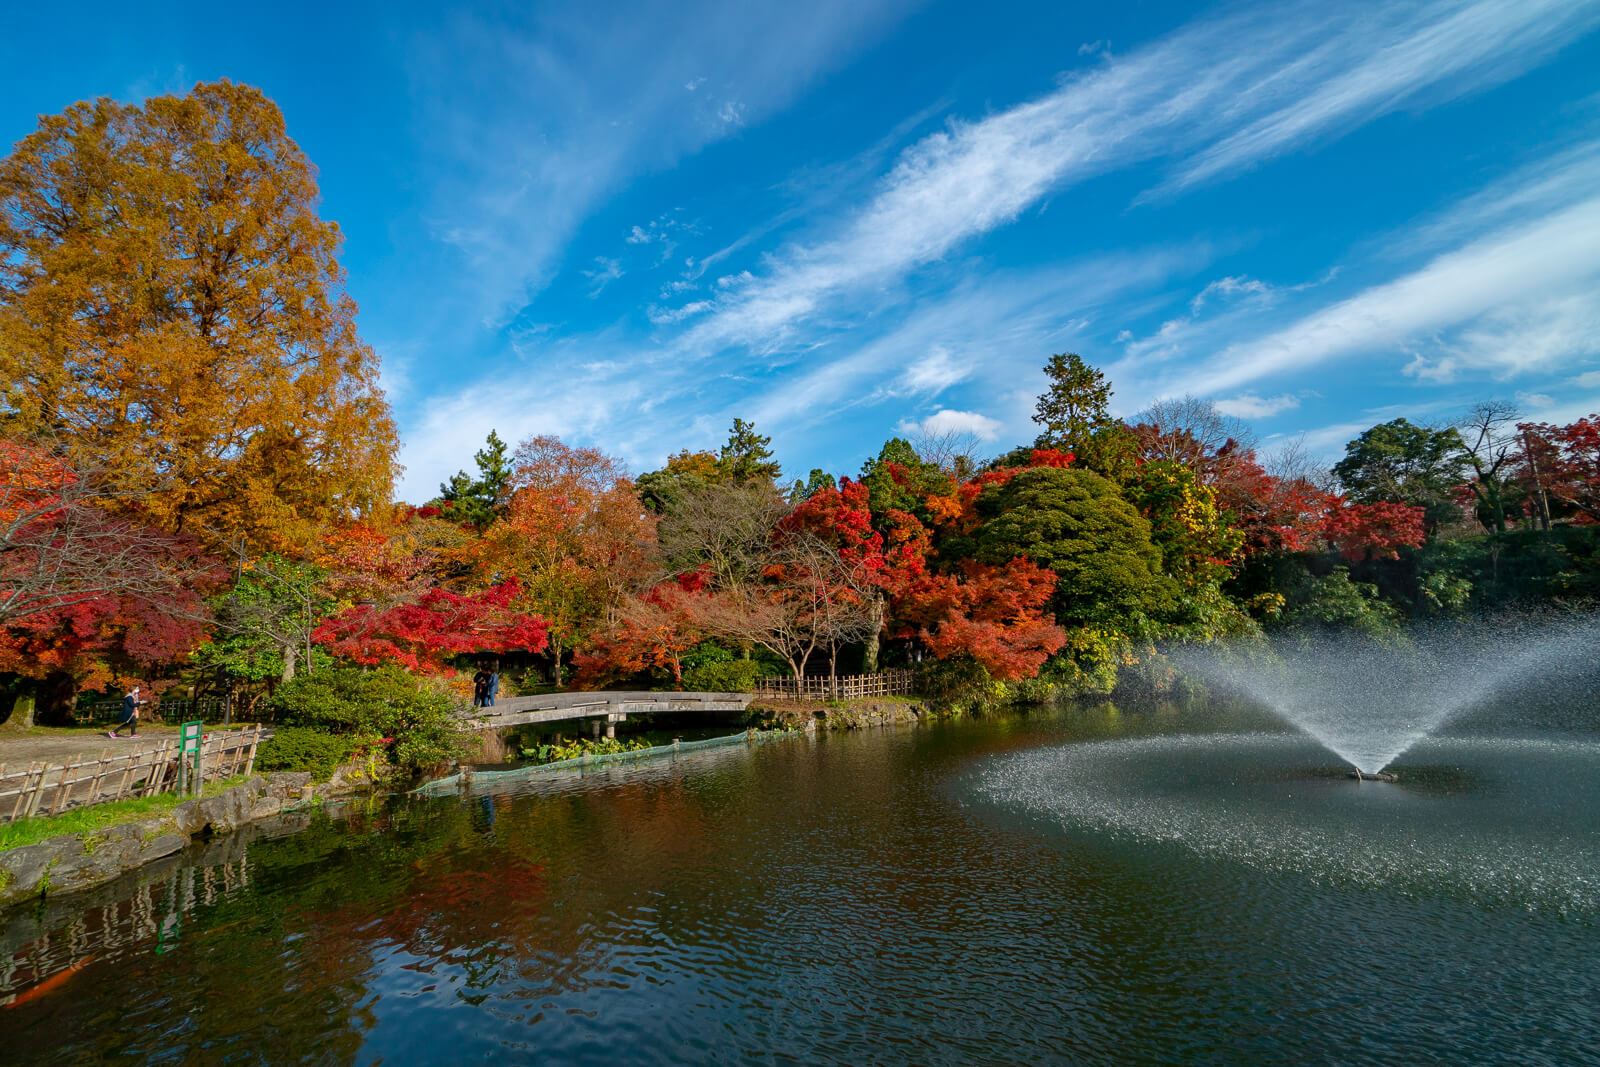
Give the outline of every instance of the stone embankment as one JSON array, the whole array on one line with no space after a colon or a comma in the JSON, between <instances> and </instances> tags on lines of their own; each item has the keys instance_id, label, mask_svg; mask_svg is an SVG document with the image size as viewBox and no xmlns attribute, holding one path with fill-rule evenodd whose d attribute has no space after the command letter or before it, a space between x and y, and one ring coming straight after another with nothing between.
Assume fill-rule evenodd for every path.
<instances>
[{"instance_id":1,"label":"stone embankment","mask_svg":"<svg viewBox=\"0 0 1600 1067\"><path fill-rule=\"evenodd\" d=\"M73 892L109 882L148 863L179 852L200 834L231 832L247 824L310 804L321 792L307 772L286 772L257 776L216 795L188 801L160 817L114 825L84 835L65 835L0 853L0 908L46 895Z\"/></svg>"},{"instance_id":2,"label":"stone embankment","mask_svg":"<svg viewBox=\"0 0 1600 1067\"><path fill-rule=\"evenodd\" d=\"M918 722L930 713L924 705L912 700L885 698L860 698L845 702L831 703L820 701L790 699L752 703L751 713L788 727L804 728L809 725L828 730L853 730L873 727Z\"/></svg>"}]
</instances>

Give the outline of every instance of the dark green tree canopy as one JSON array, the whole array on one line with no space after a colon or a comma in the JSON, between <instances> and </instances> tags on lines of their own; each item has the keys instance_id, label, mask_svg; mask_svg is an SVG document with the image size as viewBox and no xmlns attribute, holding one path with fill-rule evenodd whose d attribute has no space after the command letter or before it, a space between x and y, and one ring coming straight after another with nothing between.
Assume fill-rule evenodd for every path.
<instances>
[{"instance_id":1,"label":"dark green tree canopy","mask_svg":"<svg viewBox=\"0 0 1600 1067\"><path fill-rule=\"evenodd\" d=\"M1108 479L1087 470L1039 467L1024 470L1003 485L984 492L977 505L985 521L973 544L973 553L980 561L1000 565L1020 555L1057 572L1059 583L1052 605L1059 621L1065 626L1115 626L1135 635L1147 632L1150 620L1170 609L1175 593L1174 583L1161 571L1161 553L1152 542L1150 524Z\"/></svg>"},{"instance_id":2,"label":"dark green tree canopy","mask_svg":"<svg viewBox=\"0 0 1600 1067\"><path fill-rule=\"evenodd\" d=\"M757 433L754 424L736 417L730 429L728 442L722 447L718 456L718 467L725 478L736 481L750 481L757 480L774 481L781 475L781 466L772 459L771 438Z\"/></svg>"},{"instance_id":3,"label":"dark green tree canopy","mask_svg":"<svg viewBox=\"0 0 1600 1067\"><path fill-rule=\"evenodd\" d=\"M1033 421L1042 427L1038 440L1038 446L1077 451L1085 445L1093 432L1111 422L1108 408L1112 390L1103 373L1088 364L1076 353L1054 354L1044 369L1049 379L1047 391L1038 398Z\"/></svg>"},{"instance_id":4,"label":"dark green tree canopy","mask_svg":"<svg viewBox=\"0 0 1600 1067\"><path fill-rule=\"evenodd\" d=\"M895 437L886 442L877 457L869 459L863 465L860 481L868 488L869 507L874 516L883 516L892 508L920 515L928 496L945 489L949 479L939 466L925 461L911 444L903 438Z\"/></svg>"},{"instance_id":5,"label":"dark green tree canopy","mask_svg":"<svg viewBox=\"0 0 1600 1067\"><path fill-rule=\"evenodd\" d=\"M457 521L471 524L479 530L486 529L494 520L502 515L509 500L513 471L506 445L494 429L487 436L485 447L473 454L478 473L476 479L462 470L440 486L440 494L433 503Z\"/></svg>"},{"instance_id":6,"label":"dark green tree canopy","mask_svg":"<svg viewBox=\"0 0 1600 1067\"><path fill-rule=\"evenodd\" d=\"M837 482L834 476L819 468L813 468L805 480L796 479L792 485L789 495L789 503L798 504L809 499L821 490L837 488Z\"/></svg>"},{"instance_id":7,"label":"dark green tree canopy","mask_svg":"<svg viewBox=\"0 0 1600 1067\"><path fill-rule=\"evenodd\" d=\"M1467 479L1467 459L1460 434L1455 428L1433 429L1411 423L1403 417L1371 427L1346 445L1345 456L1333 469L1351 499L1359 503L1396 502L1425 508L1427 525L1431 531L1456 513L1455 491Z\"/></svg>"}]
</instances>

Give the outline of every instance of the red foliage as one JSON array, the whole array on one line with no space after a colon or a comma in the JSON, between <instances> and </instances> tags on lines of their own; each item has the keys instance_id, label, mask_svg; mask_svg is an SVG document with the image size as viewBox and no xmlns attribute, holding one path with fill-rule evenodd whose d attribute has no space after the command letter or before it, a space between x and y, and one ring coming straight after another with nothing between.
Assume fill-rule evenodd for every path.
<instances>
[{"instance_id":1,"label":"red foliage","mask_svg":"<svg viewBox=\"0 0 1600 1067\"><path fill-rule=\"evenodd\" d=\"M1322 532L1328 542L1349 560L1398 558L1399 547L1419 547L1425 538L1424 508L1389 502L1353 505L1334 495L1328 499L1328 508L1322 524Z\"/></svg>"},{"instance_id":2,"label":"red foliage","mask_svg":"<svg viewBox=\"0 0 1600 1067\"><path fill-rule=\"evenodd\" d=\"M1033 675L1052 654L1066 644L1066 634L1043 611L1055 590L1056 574L1021 557L1001 567L965 561L958 575L929 575L917 583L897 605L897 619L916 628L919 636L936 658L970 655L998 679L1015 680Z\"/></svg>"},{"instance_id":3,"label":"red foliage","mask_svg":"<svg viewBox=\"0 0 1600 1067\"><path fill-rule=\"evenodd\" d=\"M703 638L693 621L693 614L686 601L705 588L705 574L692 570L623 603L617 623L610 631L592 640L589 648L574 655L578 687L589 688L658 668L670 672L676 687L682 688L682 656Z\"/></svg>"},{"instance_id":4,"label":"red foliage","mask_svg":"<svg viewBox=\"0 0 1600 1067\"><path fill-rule=\"evenodd\" d=\"M1564 504L1579 524L1600 523L1600 413L1563 426L1548 424L1524 424L1518 427L1523 435L1524 454L1520 473L1531 489L1540 485L1554 502L1552 512L1559 512ZM1537 465L1537 477L1530 461L1530 456Z\"/></svg>"},{"instance_id":5,"label":"red foliage","mask_svg":"<svg viewBox=\"0 0 1600 1067\"><path fill-rule=\"evenodd\" d=\"M385 608L367 604L357 605L324 622L313 632L313 640L338 655L364 665L392 661L414 670L442 671L449 656L490 652L541 651L547 643L547 625L537 616L513 611L510 606L521 590L513 579L472 594L458 594L438 587L429 589L414 601Z\"/></svg>"},{"instance_id":6,"label":"red foliage","mask_svg":"<svg viewBox=\"0 0 1600 1067\"><path fill-rule=\"evenodd\" d=\"M1055 449L1043 448L1037 448L1032 451L1029 465L1033 467L1041 467L1064 468L1068 467L1076 460L1074 453Z\"/></svg>"},{"instance_id":7,"label":"red foliage","mask_svg":"<svg viewBox=\"0 0 1600 1067\"><path fill-rule=\"evenodd\" d=\"M27 616L0 628L0 671L39 679L60 671L72 675L79 686L93 688L130 679L147 678L152 671L183 658L206 637L205 607L198 593L185 589L161 604L142 599L105 597Z\"/></svg>"}]
</instances>

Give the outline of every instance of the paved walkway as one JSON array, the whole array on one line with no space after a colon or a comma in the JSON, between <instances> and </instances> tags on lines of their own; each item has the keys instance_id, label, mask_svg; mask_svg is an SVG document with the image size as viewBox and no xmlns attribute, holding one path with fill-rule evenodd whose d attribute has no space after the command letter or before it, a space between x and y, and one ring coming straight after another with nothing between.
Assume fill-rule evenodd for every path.
<instances>
[{"instance_id":1,"label":"paved walkway","mask_svg":"<svg viewBox=\"0 0 1600 1067\"><path fill-rule=\"evenodd\" d=\"M106 730L46 728L37 727L24 731L16 731L0 727L0 764L12 769L25 769L30 762L40 761L52 764L63 764L80 757L93 758L107 751L118 753L151 748L170 743L178 728L162 725L142 726L136 739L125 734L119 739L105 737Z\"/></svg>"}]
</instances>

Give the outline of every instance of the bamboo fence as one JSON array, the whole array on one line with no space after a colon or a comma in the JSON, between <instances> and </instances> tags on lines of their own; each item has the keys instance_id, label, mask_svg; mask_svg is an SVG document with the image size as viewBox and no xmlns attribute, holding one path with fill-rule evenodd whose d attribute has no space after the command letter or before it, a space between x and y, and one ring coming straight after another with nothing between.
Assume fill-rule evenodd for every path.
<instances>
[{"instance_id":1,"label":"bamboo fence","mask_svg":"<svg viewBox=\"0 0 1600 1067\"><path fill-rule=\"evenodd\" d=\"M158 794L179 788L179 742L175 739L118 753L106 748L97 758L79 758L63 764L48 764L34 760L24 770L0 764L0 822L45 815L55 815L74 807ZM263 727L257 725L229 730L216 730L202 735L201 752L202 780L214 780L252 772L257 747L263 738Z\"/></svg>"},{"instance_id":2,"label":"bamboo fence","mask_svg":"<svg viewBox=\"0 0 1600 1067\"><path fill-rule=\"evenodd\" d=\"M808 676L798 681L791 677L770 677L759 679L755 688L756 696L786 698L850 699L896 695L909 695L915 692L916 672L911 670L892 670L871 674L840 676L835 678Z\"/></svg>"}]
</instances>

